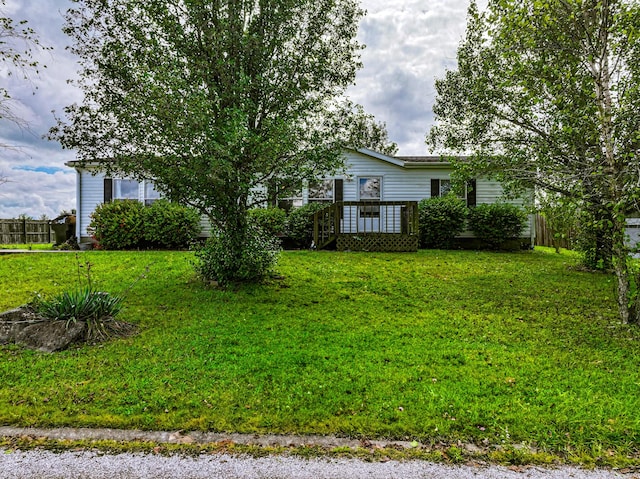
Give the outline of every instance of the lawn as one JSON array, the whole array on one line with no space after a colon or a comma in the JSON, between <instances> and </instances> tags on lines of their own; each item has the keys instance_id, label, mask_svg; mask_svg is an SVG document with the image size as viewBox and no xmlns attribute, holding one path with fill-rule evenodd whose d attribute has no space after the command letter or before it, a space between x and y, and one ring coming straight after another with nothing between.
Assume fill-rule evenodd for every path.
<instances>
[{"instance_id":1,"label":"lawn","mask_svg":"<svg viewBox=\"0 0 640 479\"><path fill-rule=\"evenodd\" d=\"M367 438L408 438L425 442L462 440L494 444L528 443L551 451L584 450L594 454L608 450L624 454L637 452L640 435L640 330L618 324L611 276L578 271L575 256L544 249L533 252L499 253L424 251L415 254L310 252L285 252L280 260L279 277L268 284L222 291L197 282L185 252L96 252L0 256L0 311L28 302L35 291L48 294L76 287L87 268L77 266L89 260L93 284L112 293L127 292L126 308L121 317L141 327L136 337L50 355L9 346L0 347L0 424L28 426L70 426L227 431L250 433L305 433L346 435Z\"/></svg>"},{"instance_id":2,"label":"lawn","mask_svg":"<svg viewBox=\"0 0 640 479\"><path fill-rule=\"evenodd\" d=\"M49 250L53 249L53 243L33 243L31 244L0 244L0 249L15 249L36 250Z\"/></svg>"}]
</instances>

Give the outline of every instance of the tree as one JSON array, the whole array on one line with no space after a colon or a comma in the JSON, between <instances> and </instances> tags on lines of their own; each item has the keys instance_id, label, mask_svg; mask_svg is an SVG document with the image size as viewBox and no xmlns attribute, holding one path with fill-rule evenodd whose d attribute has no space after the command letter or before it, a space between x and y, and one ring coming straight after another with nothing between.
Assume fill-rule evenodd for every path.
<instances>
[{"instance_id":1,"label":"tree","mask_svg":"<svg viewBox=\"0 0 640 479\"><path fill-rule=\"evenodd\" d=\"M51 49L42 45L35 31L27 25L27 21L16 21L5 15L0 7L0 60L5 74L9 76L20 75L24 81L30 81L30 75L39 73L39 62L33 57L36 50L46 50ZM13 106L14 100L9 90L4 86L0 86L0 120L9 121L21 127L27 127L22 118L15 114ZM5 6L5 0L0 0L0 6ZM0 185L3 181L4 177L0 177Z\"/></svg>"},{"instance_id":2,"label":"tree","mask_svg":"<svg viewBox=\"0 0 640 479\"><path fill-rule=\"evenodd\" d=\"M640 187L640 81L640 7L636 2L616 0L490 0L486 13L479 13L475 3L470 6L467 34L458 51L458 67L436 83L437 97L434 111L439 122L430 132L428 140L432 147L454 152L471 152L471 161L461 169L478 174L489 174L504 180L512 187L534 187L581 202L598 231L604 257L611 259L616 276L618 309L623 322L640 322L640 297L632 286L639 283L630 271L625 243L626 214L637 210Z\"/></svg>"},{"instance_id":3,"label":"tree","mask_svg":"<svg viewBox=\"0 0 640 479\"><path fill-rule=\"evenodd\" d=\"M347 100L342 102L327 119L333 124L329 126L330 130L336 132L342 144L356 148L367 148L380 153L391 156L395 155L398 150L397 144L389 140L385 122L377 122L374 116L365 112L363 107Z\"/></svg>"},{"instance_id":4,"label":"tree","mask_svg":"<svg viewBox=\"0 0 640 479\"><path fill-rule=\"evenodd\" d=\"M564 196L557 194L545 194L539 195L538 204L538 210L545 219L546 225L549 229L552 235L552 242L556 253L560 253L561 246L563 242L569 242L571 239L571 233L575 234L579 223L580 209L578 204Z\"/></svg>"},{"instance_id":5,"label":"tree","mask_svg":"<svg viewBox=\"0 0 640 479\"><path fill-rule=\"evenodd\" d=\"M261 201L261 186L278 179L291 184L318 177L342 166L339 139L326 117L331 115L334 102L354 80L361 48L355 39L361 11L356 0L77 0L77 6L66 14L66 32L75 40L73 51L80 57L82 68L80 85L85 93L84 104L66 107L67 124L61 119L49 134L66 148L76 148L79 160L110 159L104 163L105 170L154 180L156 187L172 200L193 206L209 217L215 227L226 235L233 259L226 263L232 266L241 261L247 236L247 211L255 200Z\"/></svg>"}]
</instances>

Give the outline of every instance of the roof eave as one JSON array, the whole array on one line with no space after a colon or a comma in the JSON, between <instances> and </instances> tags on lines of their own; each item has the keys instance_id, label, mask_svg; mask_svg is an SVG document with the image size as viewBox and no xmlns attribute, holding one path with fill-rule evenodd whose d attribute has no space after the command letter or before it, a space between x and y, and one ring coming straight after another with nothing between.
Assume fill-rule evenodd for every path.
<instances>
[{"instance_id":1,"label":"roof eave","mask_svg":"<svg viewBox=\"0 0 640 479\"><path fill-rule=\"evenodd\" d=\"M408 169L438 168L447 167L452 167L452 164L449 162L405 162L403 166Z\"/></svg>"}]
</instances>

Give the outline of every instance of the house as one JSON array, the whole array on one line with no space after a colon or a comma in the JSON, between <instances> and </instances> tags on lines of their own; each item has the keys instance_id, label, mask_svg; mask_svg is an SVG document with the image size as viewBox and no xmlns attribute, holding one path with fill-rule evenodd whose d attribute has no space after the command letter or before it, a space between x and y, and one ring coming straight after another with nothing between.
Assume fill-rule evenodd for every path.
<instances>
[{"instance_id":1,"label":"house","mask_svg":"<svg viewBox=\"0 0 640 479\"><path fill-rule=\"evenodd\" d=\"M416 203L422 199L445 194L451 189L452 164L435 156L390 157L364 148L358 149L345 149L345 168L342 174L321 179L316 183L304 186L295 197L279 198L278 204L286 209L313 202L322 202L328 205L340 203L339 219L340 231L347 234L399 234L407 224L407 216ZM72 161L66 164L77 170L77 215L76 230L80 243L89 242L91 237L87 231L90 221L90 215L99 203L119 199L137 199L148 204L159 197L150 181L139 181L126 178L106 178L95 165ZM485 203L492 203L503 200L503 191L499 182L487 179L478 179L469 184L464 198L469 206ZM528 244L533 245L535 230L532 216L522 234ZM524 199L510 201L522 206ZM411 212L411 221L417 221L417 215ZM461 237L472 237L471 232L464 232ZM204 235L211 231L205 227ZM414 236L418 231L408 232Z\"/></svg>"},{"instance_id":2,"label":"house","mask_svg":"<svg viewBox=\"0 0 640 479\"><path fill-rule=\"evenodd\" d=\"M448 193L451 188L452 165L438 156L405 156L391 157L366 149L345 149L345 173L319 182L303 189L301 197L285 200L297 205L312 202L340 203L340 207L328 212L316 227L316 244L320 247L334 239L338 239L338 249L359 249L358 242L366 248L403 251L417 249L417 228L412 226L412 221L417 222L417 210L412 210L420 200ZM469 206L506 200L501 185L498 181L480 178L467 184L463 197ZM535 229L534 216L530 215L526 226L522 233L522 242L532 247L534 243ZM508 201L519 206L524 206L525 198ZM468 231L461 234L459 238L473 238L472 232ZM398 234L408 236L398 243ZM333 237L338 230L342 238ZM322 234L323 227L328 234Z\"/></svg>"}]
</instances>

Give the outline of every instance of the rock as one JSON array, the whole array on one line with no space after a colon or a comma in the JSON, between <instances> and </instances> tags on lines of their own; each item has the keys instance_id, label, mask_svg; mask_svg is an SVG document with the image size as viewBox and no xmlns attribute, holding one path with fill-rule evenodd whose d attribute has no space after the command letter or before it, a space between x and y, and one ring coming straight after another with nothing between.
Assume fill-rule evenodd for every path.
<instances>
[{"instance_id":1,"label":"rock","mask_svg":"<svg viewBox=\"0 0 640 479\"><path fill-rule=\"evenodd\" d=\"M15 337L23 330L27 327L44 321L44 319L40 317L31 309L28 307L25 306L10 310L0 313L0 345L8 344L15 341Z\"/></svg>"},{"instance_id":2,"label":"rock","mask_svg":"<svg viewBox=\"0 0 640 479\"><path fill-rule=\"evenodd\" d=\"M64 350L72 344L78 342L100 342L111 338L132 336L137 330L135 326L125 322L115 321L108 317L103 319L108 325L107 334L98 338L87 338L87 326L85 321L71 322L45 319L28 306L24 306L15 309L0 313L0 345L16 343L28 348L46 352L52 352Z\"/></svg>"},{"instance_id":3,"label":"rock","mask_svg":"<svg viewBox=\"0 0 640 479\"><path fill-rule=\"evenodd\" d=\"M72 322L68 324L66 321L47 321L34 324L32 324L21 330L15 337L15 342L23 345L28 348L46 352L53 352L65 349L71 344L82 339L86 328L86 323L82 322Z\"/></svg>"}]
</instances>

